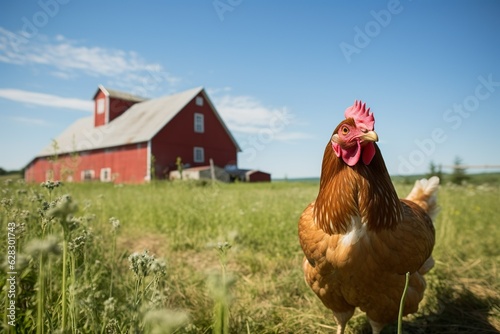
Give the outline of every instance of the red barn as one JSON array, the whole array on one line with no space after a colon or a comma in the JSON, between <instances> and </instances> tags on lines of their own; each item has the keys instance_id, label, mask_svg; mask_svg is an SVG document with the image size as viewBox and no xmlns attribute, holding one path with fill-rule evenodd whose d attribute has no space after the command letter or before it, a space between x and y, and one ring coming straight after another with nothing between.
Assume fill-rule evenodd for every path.
<instances>
[{"instance_id":1,"label":"red barn","mask_svg":"<svg viewBox=\"0 0 500 334\"><path fill-rule=\"evenodd\" d=\"M129 94L112 90L100 86L94 96L94 115L77 120L49 145L44 148L26 167L25 178L27 182L42 182L49 179L68 181L81 181L94 180L133 183L141 183L155 178L160 179L166 178L171 170L175 170L177 157L181 158L183 164L191 167L205 166L211 158L216 166L237 165L237 153L241 151L237 143L211 102L203 88L197 88L172 95L148 100Z\"/></svg>"},{"instance_id":2,"label":"red barn","mask_svg":"<svg viewBox=\"0 0 500 334\"><path fill-rule=\"evenodd\" d=\"M271 174L258 170L240 169L235 166L228 166L226 169L229 175L231 181L252 182L271 182Z\"/></svg>"},{"instance_id":3,"label":"red barn","mask_svg":"<svg viewBox=\"0 0 500 334\"><path fill-rule=\"evenodd\" d=\"M271 182L271 174L261 171L255 170L251 170L246 173L246 181L249 182Z\"/></svg>"}]
</instances>

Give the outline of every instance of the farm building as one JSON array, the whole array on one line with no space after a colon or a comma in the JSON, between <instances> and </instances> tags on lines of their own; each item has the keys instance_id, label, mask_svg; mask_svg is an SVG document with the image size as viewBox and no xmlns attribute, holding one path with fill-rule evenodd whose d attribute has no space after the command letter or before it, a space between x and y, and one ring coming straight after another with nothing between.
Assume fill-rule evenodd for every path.
<instances>
[{"instance_id":1,"label":"farm building","mask_svg":"<svg viewBox=\"0 0 500 334\"><path fill-rule=\"evenodd\" d=\"M271 182L271 174L262 171L256 170L232 168L226 168L226 170L229 174L231 181L248 182Z\"/></svg>"},{"instance_id":2,"label":"farm building","mask_svg":"<svg viewBox=\"0 0 500 334\"><path fill-rule=\"evenodd\" d=\"M208 180L212 180L212 173L211 166L207 166L193 167L182 170L182 180L201 180L203 179ZM215 180L226 182L230 182L230 177L228 173L222 167L214 166L213 172L213 176ZM170 172L169 179L172 180L177 180L181 179L181 173L177 170Z\"/></svg>"},{"instance_id":3,"label":"farm building","mask_svg":"<svg viewBox=\"0 0 500 334\"><path fill-rule=\"evenodd\" d=\"M94 116L79 119L30 161L25 170L25 179L29 182L42 182L49 179L75 182L93 180L133 183L141 183L155 178L159 179L168 178L170 171L176 170L176 160L179 156L186 167L206 166L211 158L215 166L237 165L237 153L241 150L203 88L196 88L172 95L153 99L146 99L100 86L94 96Z\"/></svg>"},{"instance_id":4,"label":"farm building","mask_svg":"<svg viewBox=\"0 0 500 334\"><path fill-rule=\"evenodd\" d=\"M271 174L257 170L244 169L240 169L233 165L226 165L225 169L214 165L213 178L219 181L226 182L271 182ZM182 172L182 179L186 180L191 180L212 179L212 174L211 165L195 167L184 169ZM181 179L181 175L178 170L170 171L169 179L174 180Z\"/></svg>"}]
</instances>

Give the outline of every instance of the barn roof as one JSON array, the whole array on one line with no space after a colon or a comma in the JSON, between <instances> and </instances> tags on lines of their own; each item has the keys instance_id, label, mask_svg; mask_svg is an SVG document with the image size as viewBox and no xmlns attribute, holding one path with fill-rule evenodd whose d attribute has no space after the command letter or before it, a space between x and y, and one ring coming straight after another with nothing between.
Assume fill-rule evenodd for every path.
<instances>
[{"instance_id":1,"label":"barn roof","mask_svg":"<svg viewBox=\"0 0 500 334\"><path fill-rule=\"evenodd\" d=\"M80 119L67 128L59 137L55 138L58 146L57 153L60 154L98 149L108 148L130 144L146 142L150 140L179 112L196 96L201 92L209 103L213 107L203 88L199 87L172 95L143 101L133 105L125 112L109 123L95 128L93 116ZM38 153L36 157L50 156L55 154L53 144L49 144ZM238 150L240 149L237 143L218 114L215 108L213 108L216 115Z\"/></svg>"},{"instance_id":2,"label":"barn roof","mask_svg":"<svg viewBox=\"0 0 500 334\"><path fill-rule=\"evenodd\" d=\"M99 91L103 91L106 96L117 98L124 100L136 102L141 102L146 100L148 99L138 96L129 93L111 89L105 87L101 85L99 85L97 90L93 97L94 100L99 92Z\"/></svg>"}]
</instances>

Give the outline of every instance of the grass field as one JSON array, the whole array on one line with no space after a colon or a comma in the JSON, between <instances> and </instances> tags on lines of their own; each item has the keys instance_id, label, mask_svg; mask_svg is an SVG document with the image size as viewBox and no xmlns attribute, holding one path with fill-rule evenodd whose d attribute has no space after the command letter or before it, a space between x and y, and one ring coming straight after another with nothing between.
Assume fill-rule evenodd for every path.
<instances>
[{"instance_id":1,"label":"grass field","mask_svg":"<svg viewBox=\"0 0 500 334\"><path fill-rule=\"evenodd\" d=\"M282 182L267 184L221 184L162 182L139 186L104 184L25 185L22 181L3 181L1 185L1 231L0 254L4 269L0 273L1 294L6 306L1 309L3 331L23 333L213 333L333 333L337 327L330 313L304 283L301 268L302 255L297 236L298 217L307 204L316 197L318 183ZM499 242L500 186L496 185L443 186L439 192L440 213L436 221L437 240L434 255L436 266L428 275L428 289L419 313L405 318L403 328L406 333L500 333L500 308L498 266L500 258ZM16 260L15 327L9 326L9 285L8 277L9 227L14 227ZM369 325L363 313L357 313L349 323L347 333L370 333ZM412 185L397 184L399 195L404 197ZM396 326L387 326L383 333L396 333Z\"/></svg>"}]
</instances>

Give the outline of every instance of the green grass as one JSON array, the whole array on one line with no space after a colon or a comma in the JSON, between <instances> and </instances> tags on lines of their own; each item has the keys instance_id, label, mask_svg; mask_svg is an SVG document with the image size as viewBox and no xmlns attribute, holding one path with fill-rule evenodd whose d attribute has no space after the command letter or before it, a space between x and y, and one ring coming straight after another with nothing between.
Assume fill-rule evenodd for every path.
<instances>
[{"instance_id":1,"label":"green grass","mask_svg":"<svg viewBox=\"0 0 500 334\"><path fill-rule=\"evenodd\" d=\"M484 172L482 173L467 173L466 176L467 178L465 183L475 185L488 184L500 184L500 172ZM428 177L425 175L411 175L407 176L393 176L392 178L394 182L398 183L402 183L413 184L416 180ZM451 173L443 173L441 183L446 184L450 183L452 179Z\"/></svg>"},{"instance_id":2,"label":"green grass","mask_svg":"<svg viewBox=\"0 0 500 334\"><path fill-rule=\"evenodd\" d=\"M65 304L65 325L70 333L201 333L224 332L226 316L230 333L332 333L337 326L330 313L304 283L301 267L302 255L297 236L297 222L302 211L317 194L318 184L314 182L282 182L267 184L209 184L185 182L160 182L147 185L67 184L49 191L37 185L1 181L0 206L2 238L6 237L8 222L16 222L18 278L16 332L34 332L41 321L40 332L52 334L63 327L62 309ZM498 333L500 329L499 283L498 274L500 232L498 227L500 188L497 184L486 186L443 186L439 192L440 213L436 221L437 240L434 255L437 265L428 275L428 289L419 313L404 318L403 329L404 333ZM79 207L73 216L65 216L68 222L68 251L66 263L66 304L62 302L63 226L50 215L56 201L66 192ZM347 333L370 333L366 316L358 311L348 325ZM411 185L397 184L398 191L402 197L411 189ZM5 262L7 243L0 242L0 262ZM37 314L38 298L43 298L42 319ZM54 234L58 248L54 249L46 239ZM396 333L395 324L385 328L383 333ZM0 285L6 283L5 270L1 270ZM8 288L5 284L0 294L3 301ZM2 325L13 333L2 314ZM43 268L39 267L40 254L44 254ZM231 247L221 249L226 241ZM120 228L112 225L118 219ZM38 296L42 285L44 296Z\"/></svg>"}]
</instances>

